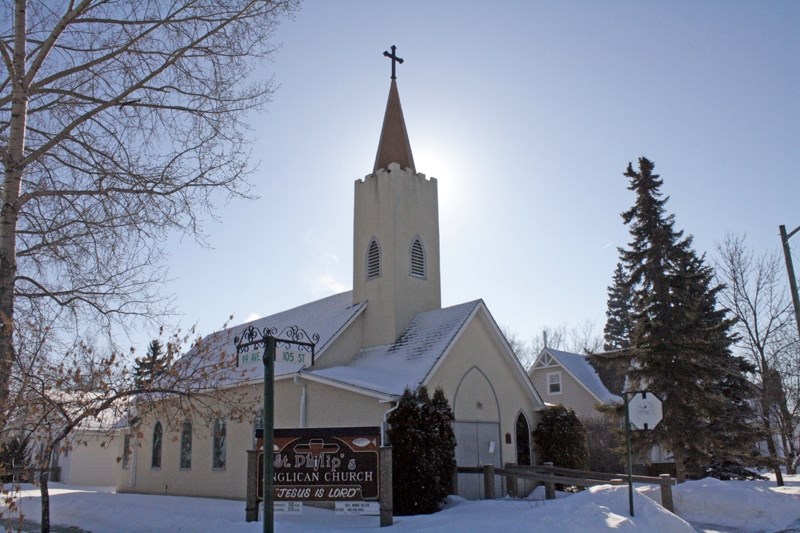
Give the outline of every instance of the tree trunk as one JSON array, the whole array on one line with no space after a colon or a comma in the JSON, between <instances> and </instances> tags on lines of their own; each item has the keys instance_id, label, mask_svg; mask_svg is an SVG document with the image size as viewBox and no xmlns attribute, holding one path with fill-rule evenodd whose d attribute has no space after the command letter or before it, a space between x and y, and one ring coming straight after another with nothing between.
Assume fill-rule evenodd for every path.
<instances>
[{"instance_id":1,"label":"tree trunk","mask_svg":"<svg viewBox=\"0 0 800 533\"><path fill-rule=\"evenodd\" d=\"M28 100L28 90L26 78L26 13L27 1L17 0L14 17L14 38L13 71L10 75L12 87L12 98L7 150L4 159L5 170L2 187L2 207L0 207L0 414L0 428L6 411L9 391L8 385L15 354L13 342L14 290L16 271L16 235L19 212L19 197L22 182Z\"/></svg>"},{"instance_id":2,"label":"tree trunk","mask_svg":"<svg viewBox=\"0 0 800 533\"><path fill-rule=\"evenodd\" d=\"M682 483L686 481L686 468L684 458L683 450L679 443L673 447L673 457L675 462L676 472L676 483Z\"/></svg>"},{"instance_id":3,"label":"tree trunk","mask_svg":"<svg viewBox=\"0 0 800 533\"><path fill-rule=\"evenodd\" d=\"M48 464L41 472L39 481L40 485L41 503L41 533L50 533L50 518L49 495L48 489L49 471Z\"/></svg>"},{"instance_id":4,"label":"tree trunk","mask_svg":"<svg viewBox=\"0 0 800 533\"><path fill-rule=\"evenodd\" d=\"M784 486L784 481L782 476L781 467L774 441L769 415L769 410L762 407L762 417L765 430L767 434L767 446L771 465L773 468L775 473L777 486Z\"/></svg>"}]
</instances>

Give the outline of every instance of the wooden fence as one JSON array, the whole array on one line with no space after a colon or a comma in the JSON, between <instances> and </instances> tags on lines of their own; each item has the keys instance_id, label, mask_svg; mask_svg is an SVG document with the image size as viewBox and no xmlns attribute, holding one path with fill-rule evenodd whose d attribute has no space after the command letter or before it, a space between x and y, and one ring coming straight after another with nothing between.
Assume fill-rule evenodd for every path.
<instances>
[{"instance_id":1,"label":"wooden fence","mask_svg":"<svg viewBox=\"0 0 800 533\"><path fill-rule=\"evenodd\" d=\"M555 498L555 484L570 485L582 487L589 487L603 484L622 485L626 483L627 474L614 474L586 471L555 467L550 463L537 466L520 466L508 463L505 468L497 468L493 465L488 465L473 467L458 467L457 472L469 474L483 474L485 499L496 498L495 475L505 477L506 489L510 496L517 497L517 479L534 481L545 486L545 498L549 500ZM632 475L633 482L658 484L660 488L662 506L671 512L675 512L672 495L672 487L676 481L668 474L663 474L657 477Z\"/></svg>"}]
</instances>

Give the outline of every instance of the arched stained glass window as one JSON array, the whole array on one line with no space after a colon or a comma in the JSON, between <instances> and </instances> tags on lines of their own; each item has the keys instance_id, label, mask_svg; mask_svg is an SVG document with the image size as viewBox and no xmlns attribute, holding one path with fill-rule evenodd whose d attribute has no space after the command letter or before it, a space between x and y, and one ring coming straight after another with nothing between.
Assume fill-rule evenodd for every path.
<instances>
[{"instance_id":1,"label":"arched stained glass window","mask_svg":"<svg viewBox=\"0 0 800 533\"><path fill-rule=\"evenodd\" d=\"M190 420L186 420L184 423L181 434L180 447L180 469L191 469L192 447L192 424Z\"/></svg>"},{"instance_id":2,"label":"arched stained glass window","mask_svg":"<svg viewBox=\"0 0 800 533\"><path fill-rule=\"evenodd\" d=\"M516 424L517 465L531 465L531 448L530 444L531 436L529 425L524 413L519 413Z\"/></svg>"},{"instance_id":3,"label":"arched stained glass window","mask_svg":"<svg viewBox=\"0 0 800 533\"><path fill-rule=\"evenodd\" d=\"M153 432L152 452L151 463L151 468L160 468L161 466L162 451L163 445L163 430L161 422L157 421L154 427Z\"/></svg>"},{"instance_id":4,"label":"arched stained glass window","mask_svg":"<svg viewBox=\"0 0 800 533\"><path fill-rule=\"evenodd\" d=\"M421 241L419 237L416 237L411 244L410 253L410 275L414 277L425 278L426 276L426 266L424 249Z\"/></svg>"},{"instance_id":5,"label":"arched stained glass window","mask_svg":"<svg viewBox=\"0 0 800 533\"><path fill-rule=\"evenodd\" d=\"M212 467L216 469L226 468L226 425L225 421L221 419L217 419L214 424L213 431L213 436Z\"/></svg>"},{"instance_id":6,"label":"arched stained glass window","mask_svg":"<svg viewBox=\"0 0 800 533\"><path fill-rule=\"evenodd\" d=\"M376 239L373 237L369 244L367 254L367 281L381 276L381 252L380 247Z\"/></svg>"}]
</instances>

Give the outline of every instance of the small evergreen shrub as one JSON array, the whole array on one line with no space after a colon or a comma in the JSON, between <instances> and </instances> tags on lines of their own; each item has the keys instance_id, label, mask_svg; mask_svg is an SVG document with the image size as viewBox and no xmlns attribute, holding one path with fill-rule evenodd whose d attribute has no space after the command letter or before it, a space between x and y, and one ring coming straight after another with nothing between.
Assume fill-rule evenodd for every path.
<instances>
[{"instance_id":1,"label":"small evergreen shrub","mask_svg":"<svg viewBox=\"0 0 800 533\"><path fill-rule=\"evenodd\" d=\"M573 410L559 405L545 411L533 435L537 449L540 462L551 462L557 467L585 470L588 466L587 432Z\"/></svg>"},{"instance_id":2,"label":"small evergreen shrub","mask_svg":"<svg viewBox=\"0 0 800 533\"><path fill-rule=\"evenodd\" d=\"M405 391L397 408L388 417L389 426L388 435L392 447L393 505L395 515L429 514L438 511L441 504L452 488L452 481L455 468L455 436L453 428L454 415L442 390L437 388L431 400L425 387L419 387L416 392Z\"/></svg>"}]
</instances>

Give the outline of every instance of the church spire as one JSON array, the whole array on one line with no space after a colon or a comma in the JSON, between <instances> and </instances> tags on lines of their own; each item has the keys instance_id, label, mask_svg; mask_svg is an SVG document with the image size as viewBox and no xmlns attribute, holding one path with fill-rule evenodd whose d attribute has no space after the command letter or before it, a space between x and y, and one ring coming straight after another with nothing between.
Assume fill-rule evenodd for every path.
<instances>
[{"instance_id":1,"label":"church spire","mask_svg":"<svg viewBox=\"0 0 800 533\"><path fill-rule=\"evenodd\" d=\"M410 168L415 173L415 166L398 93L395 68L397 63L403 63L403 59L396 56L396 46L392 45L390 53L385 51L384 55L392 60L392 71L391 84L377 153L373 173L375 173L380 169L387 169L390 162L398 163L401 168Z\"/></svg>"}]
</instances>

